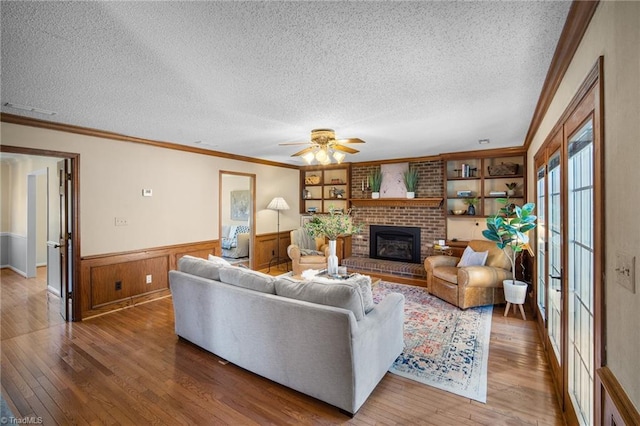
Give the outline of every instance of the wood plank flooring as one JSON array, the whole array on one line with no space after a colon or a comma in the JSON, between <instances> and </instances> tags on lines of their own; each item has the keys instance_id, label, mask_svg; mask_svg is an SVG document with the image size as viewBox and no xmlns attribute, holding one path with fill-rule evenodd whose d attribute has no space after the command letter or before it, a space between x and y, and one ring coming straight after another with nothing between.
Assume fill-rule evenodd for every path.
<instances>
[{"instance_id":1,"label":"wood plank flooring","mask_svg":"<svg viewBox=\"0 0 640 426\"><path fill-rule=\"evenodd\" d=\"M554 396L549 368L532 319L525 321L513 315L503 317L503 307L497 305L493 315L489 360L487 405L452 394L388 373L357 414L352 419L333 407L239 368L177 337L174 333L171 298L166 298L132 307L78 323L65 323L59 318L57 297L48 294L42 271L33 279L25 279L4 268L1 277L1 393L17 418L41 418L44 425L89 424L168 424L208 425L213 424L344 424L363 425L386 424L463 425L560 425L565 423Z\"/></svg>"}]
</instances>

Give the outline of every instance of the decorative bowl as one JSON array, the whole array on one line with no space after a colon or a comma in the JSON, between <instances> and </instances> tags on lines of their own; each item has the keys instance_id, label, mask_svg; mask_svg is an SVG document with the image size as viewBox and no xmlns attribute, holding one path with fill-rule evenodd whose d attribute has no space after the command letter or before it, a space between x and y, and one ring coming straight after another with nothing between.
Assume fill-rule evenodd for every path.
<instances>
[{"instance_id":1,"label":"decorative bowl","mask_svg":"<svg viewBox=\"0 0 640 426\"><path fill-rule=\"evenodd\" d=\"M465 210L452 210L451 212L455 215L463 215L467 213L467 211Z\"/></svg>"}]
</instances>

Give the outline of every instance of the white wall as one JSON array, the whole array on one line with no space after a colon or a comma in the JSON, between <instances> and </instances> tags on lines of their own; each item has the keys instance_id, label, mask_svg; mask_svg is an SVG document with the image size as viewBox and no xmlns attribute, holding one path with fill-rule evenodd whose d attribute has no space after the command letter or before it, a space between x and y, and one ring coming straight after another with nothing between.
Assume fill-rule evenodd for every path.
<instances>
[{"instance_id":1,"label":"white wall","mask_svg":"<svg viewBox=\"0 0 640 426\"><path fill-rule=\"evenodd\" d=\"M605 280L607 364L614 374L638 410L640 408L640 269L640 231L635 203L640 197L640 85L640 2L607 1L601 2L541 125L533 141L528 158L529 182L535 182L533 162L533 157L563 112L599 56L604 55L604 147L605 169ZM635 295L615 282L615 258L619 251L636 257L636 290ZM533 198L533 183L530 187L529 199Z\"/></svg>"},{"instance_id":2,"label":"white wall","mask_svg":"<svg viewBox=\"0 0 640 426\"><path fill-rule=\"evenodd\" d=\"M231 219L231 192L233 191L250 190L250 177L237 175L223 174L222 178L221 211L221 223L224 225L248 225L249 221L247 220L235 220Z\"/></svg>"},{"instance_id":3,"label":"white wall","mask_svg":"<svg viewBox=\"0 0 640 426\"><path fill-rule=\"evenodd\" d=\"M276 222L266 205L276 195L285 197L292 208L281 215L281 230L299 227L298 170L239 161L163 148L6 123L1 123L0 128L3 145L60 151L80 154L80 206L81 256L110 253L218 239L218 212L219 170L235 171L256 174L256 234L276 232ZM129 226L115 226L115 216L128 219ZM142 189L153 189L153 197L142 197Z\"/></svg>"},{"instance_id":4,"label":"white wall","mask_svg":"<svg viewBox=\"0 0 640 426\"><path fill-rule=\"evenodd\" d=\"M0 154L1 159L0 166L2 173L1 192L2 190L0 213L2 217L0 224L1 237L3 241L2 265L11 267L20 272L26 272L27 206L27 176L36 172L44 172L35 175L36 193L36 265L46 265L46 245L48 229L56 235L58 234L58 218L56 166L57 159L49 157L29 156L19 156L8 158ZM52 212L48 217L47 211Z\"/></svg>"}]
</instances>

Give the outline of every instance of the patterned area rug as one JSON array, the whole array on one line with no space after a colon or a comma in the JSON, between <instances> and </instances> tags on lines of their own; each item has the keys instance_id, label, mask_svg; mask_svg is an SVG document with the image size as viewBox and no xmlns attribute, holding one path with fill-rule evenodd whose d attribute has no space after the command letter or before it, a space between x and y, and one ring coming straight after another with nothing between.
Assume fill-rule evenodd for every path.
<instances>
[{"instance_id":1,"label":"patterned area rug","mask_svg":"<svg viewBox=\"0 0 640 426\"><path fill-rule=\"evenodd\" d=\"M377 304L387 293L397 292L405 295L404 351L396 360L389 371L407 378L462 396L481 402L486 403L488 358L492 311L492 306L470 308L464 311L427 293L426 289L419 287L381 282L373 289L374 300Z\"/></svg>"}]
</instances>

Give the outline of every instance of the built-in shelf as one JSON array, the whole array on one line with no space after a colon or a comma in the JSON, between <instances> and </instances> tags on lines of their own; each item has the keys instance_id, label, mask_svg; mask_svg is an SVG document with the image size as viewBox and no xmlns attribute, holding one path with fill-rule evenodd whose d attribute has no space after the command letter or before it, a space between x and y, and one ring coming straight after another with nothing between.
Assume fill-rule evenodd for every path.
<instances>
[{"instance_id":1,"label":"built-in shelf","mask_svg":"<svg viewBox=\"0 0 640 426\"><path fill-rule=\"evenodd\" d=\"M416 207L440 207L443 201L443 197L432 197L430 198L415 198L411 199L405 198L382 198L374 199L370 198L364 199L350 199L352 205L358 207L385 206L395 207L399 206Z\"/></svg>"}]
</instances>

